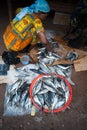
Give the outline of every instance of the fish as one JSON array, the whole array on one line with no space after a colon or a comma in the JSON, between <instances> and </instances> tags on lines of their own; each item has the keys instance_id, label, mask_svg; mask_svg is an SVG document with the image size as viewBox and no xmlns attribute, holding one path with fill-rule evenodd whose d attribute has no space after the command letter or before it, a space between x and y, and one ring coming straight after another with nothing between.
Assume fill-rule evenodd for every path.
<instances>
[{"instance_id":1,"label":"fish","mask_svg":"<svg viewBox=\"0 0 87 130\"><path fill-rule=\"evenodd\" d=\"M73 61L77 59L78 57L78 53L74 51L75 52L70 52L70 51L67 53L66 60L70 60Z\"/></svg>"},{"instance_id":2,"label":"fish","mask_svg":"<svg viewBox=\"0 0 87 130\"><path fill-rule=\"evenodd\" d=\"M49 86L45 81L43 87L44 85L44 89L45 88L52 92L56 92L52 86Z\"/></svg>"},{"instance_id":3,"label":"fish","mask_svg":"<svg viewBox=\"0 0 87 130\"><path fill-rule=\"evenodd\" d=\"M64 97L65 93L65 92L62 87L58 87L57 89L57 93L60 94L58 95Z\"/></svg>"},{"instance_id":4,"label":"fish","mask_svg":"<svg viewBox=\"0 0 87 130\"><path fill-rule=\"evenodd\" d=\"M26 89L22 94L20 99L19 103L19 105L20 103L23 108L26 101L28 95L28 91Z\"/></svg>"},{"instance_id":5,"label":"fish","mask_svg":"<svg viewBox=\"0 0 87 130\"><path fill-rule=\"evenodd\" d=\"M12 94L14 95L10 95L9 102L10 103L11 102L12 104L12 102L16 96L16 94Z\"/></svg>"},{"instance_id":6,"label":"fish","mask_svg":"<svg viewBox=\"0 0 87 130\"><path fill-rule=\"evenodd\" d=\"M62 92L58 89L56 89L54 83L53 85L53 81L52 83L49 79L47 83L47 81L43 81L45 85L44 84L44 88L47 88L49 91L54 92L58 94L62 94Z\"/></svg>"},{"instance_id":7,"label":"fish","mask_svg":"<svg viewBox=\"0 0 87 130\"><path fill-rule=\"evenodd\" d=\"M27 84L26 80L24 83L23 81L23 83L17 90L17 92L21 92L21 93L26 90L29 89L30 84Z\"/></svg>"},{"instance_id":8,"label":"fish","mask_svg":"<svg viewBox=\"0 0 87 130\"><path fill-rule=\"evenodd\" d=\"M50 103L51 99L49 97L49 92L44 94L44 98L45 106L46 104L49 109L51 108L51 101Z\"/></svg>"},{"instance_id":9,"label":"fish","mask_svg":"<svg viewBox=\"0 0 87 130\"><path fill-rule=\"evenodd\" d=\"M50 75L51 71L47 65L42 62L39 61L39 68L45 72L45 73L49 73Z\"/></svg>"},{"instance_id":10,"label":"fish","mask_svg":"<svg viewBox=\"0 0 87 130\"><path fill-rule=\"evenodd\" d=\"M32 104L31 99L28 97L27 97L24 107L28 112L29 114L31 112Z\"/></svg>"},{"instance_id":11,"label":"fish","mask_svg":"<svg viewBox=\"0 0 87 130\"><path fill-rule=\"evenodd\" d=\"M59 66L54 66L55 70L55 73L61 75L65 77L65 75L63 71L59 68L57 67Z\"/></svg>"},{"instance_id":12,"label":"fish","mask_svg":"<svg viewBox=\"0 0 87 130\"><path fill-rule=\"evenodd\" d=\"M11 90L10 88L10 92L16 91L15 92L19 89L17 88L20 88L20 86L22 86L24 82L24 78L22 81L22 79L18 79L18 82L16 84L12 85Z\"/></svg>"},{"instance_id":13,"label":"fish","mask_svg":"<svg viewBox=\"0 0 87 130\"><path fill-rule=\"evenodd\" d=\"M55 108L56 103L57 105L58 99L56 95L55 95L53 99L53 103L51 109L54 110Z\"/></svg>"},{"instance_id":14,"label":"fish","mask_svg":"<svg viewBox=\"0 0 87 130\"><path fill-rule=\"evenodd\" d=\"M20 82L22 80L18 79L15 81L15 82L10 85L9 84L8 92L11 91L13 91L15 85L16 87L15 88L17 87ZM16 86L16 85L17 85L17 86Z\"/></svg>"},{"instance_id":15,"label":"fish","mask_svg":"<svg viewBox=\"0 0 87 130\"><path fill-rule=\"evenodd\" d=\"M46 50L46 47L42 47L37 50L41 51Z\"/></svg>"},{"instance_id":16,"label":"fish","mask_svg":"<svg viewBox=\"0 0 87 130\"><path fill-rule=\"evenodd\" d=\"M65 101L67 102L70 95L69 91L66 91L65 96Z\"/></svg>"},{"instance_id":17,"label":"fish","mask_svg":"<svg viewBox=\"0 0 87 130\"><path fill-rule=\"evenodd\" d=\"M42 105L40 101L39 100L38 96L36 95L35 94L33 98L34 100L38 105L42 107Z\"/></svg>"},{"instance_id":18,"label":"fish","mask_svg":"<svg viewBox=\"0 0 87 130\"><path fill-rule=\"evenodd\" d=\"M62 68L60 69L66 70L72 67L71 65L57 65L57 67Z\"/></svg>"},{"instance_id":19,"label":"fish","mask_svg":"<svg viewBox=\"0 0 87 130\"><path fill-rule=\"evenodd\" d=\"M25 106L27 99L28 97L29 99L29 92L27 92L29 91L25 92L24 98L21 100L23 100L22 103L23 108L27 107Z\"/></svg>"},{"instance_id":20,"label":"fish","mask_svg":"<svg viewBox=\"0 0 87 130\"><path fill-rule=\"evenodd\" d=\"M46 74L46 72L42 71L44 70L38 69L29 69L33 72L39 74Z\"/></svg>"},{"instance_id":21,"label":"fish","mask_svg":"<svg viewBox=\"0 0 87 130\"><path fill-rule=\"evenodd\" d=\"M51 64L55 61L63 58L62 57L62 56L59 55L55 53L53 53L47 50L47 48L42 48L38 50L39 52L37 54L37 58L38 58L40 62L44 62L46 64Z\"/></svg>"},{"instance_id":22,"label":"fish","mask_svg":"<svg viewBox=\"0 0 87 130\"><path fill-rule=\"evenodd\" d=\"M38 60L41 62L46 63L44 64L49 64L50 60L50 58L45 58L47 57L43 58L42 57ZM53 63L53 60L51 60L51 63Z\"/></svg>"},{"instance_id":23,"label":"fish","mask_svg":"<svg viewBox=\"0 0 87 130\"><path fill-rule=\"evenodd\" d=\"M70 77L67 77L67 81L68 80L70 84L74 86L75 84L71 79Z\"/></svg>"},{"instance_id":24,"label":"fish","mask_svg":"<svg viewBox=\"0 0 87 130\"><path fill-rule=\"evenodd\" d=\"M60 85L61 83L61 87L64 91L65 93L67 90L67 85L66 84L62 79Z\"/></svg>"},{"instance_id":25,"label":"fish","mask_svg":"<svg viewBox=\"0 0 87 130\"><path fill-rule=\"evenodd\" d=\"M29 69L35 73L42 74L50 74L51 72L50 68L46 65L43 63L39 62L38 64L38 68L36 69Z\"/></svg>"},{"instance_id":26,"label":"fish","mask_svg":"<svg viewBox=\"0 0 87 130\"><path fill-rule=\"evenodd\" d=\"M39 81L38 82L35 86L33 91L33 95L37 94L40 90L42 85L42 83L43 82ZM36 87L36 88L35 89L35 87Z\"/></svg>"},{"instance_id":27,"label":"fish","mask_svg":"<svg viewBox=\"0 0 87 130\"><path fill-rule=\"evenodd\" d=\"M63 99L62 101L58 101L56 105L55 104L55 109L61 108L64 104L65 103Z\"/></svg>"},{"instance_id":28,"label":"fish","mask_svg":"<svg viewBox=\"0 0 87 130\"><path fill-rule=\"evenodd\" d=\"M34 102L42 109L39 109L43 111L43 109L54 110L62 107L68 100L70 95L68 87L65 81L56 75L57 74L59 74L63 76L67 79L68 79L68 76L71 80L72 68L73 67L67 66L56 65L54 66L48 66L43 62L40 61L33 65L32 64L20 69L17 71L19 72L17 76L18 76L16 82L15 82L10 85L8 85L8 87L6 95L7 97L5 103L9 106L10 104L10 107L14 107L15 109L19 109L19 107L22 111L21 112L27 113L31 113L32 106L33 104L30 98L29 92L30 88L30 84L31 84L33 79L40 74L45 74L42 78L38 79L39 80L35 83L33 88L32 89L32 95ZM46 52L47 55L48 53L50 57L53 54L51 53ZM43 48L42 50L44 50ZM29 66L29 68L27 67ZM55 76L54 74L55 72ZM52 59L51 60L52 62Z\"/></svg>"},{"instance_id":29,"label":"fish","mask_svg":"<svg viewBox=\"0 0 87 130\"><path fill-rule=\"evenodd\" d=\"M44 103L44 99L43 95L39 94L37 94L38 98L42 105L41 104L42 108L43 110Z\"/></svg>"},{"instance_id":30,"label":"fish","mask_svg":"<svg viewBox=\"0 0 87 130\"><path fill-rule=\"evenodd\" d=\"M46 93L50 90L46 89L44 89L38 92L39 95L42 94Z\"/></svg>"},{"instance_id":31,"label":"fish","mask_svg":"<svg viewBox=\"0 0 87 130\"><path fill-rule=\"evenodd\" d=\"M55 86L56 90L58 87L61 87L60 83L58 82L58 78L56 76L53 80L53 82Z\"/></svg>"}]
</instances>

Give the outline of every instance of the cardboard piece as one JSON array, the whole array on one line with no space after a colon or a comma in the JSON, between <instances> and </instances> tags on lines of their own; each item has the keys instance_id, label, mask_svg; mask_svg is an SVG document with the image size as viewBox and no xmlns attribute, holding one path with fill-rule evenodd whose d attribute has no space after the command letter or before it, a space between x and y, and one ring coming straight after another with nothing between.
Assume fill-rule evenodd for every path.
<instances>
[{"instance_id":1,"label":"cardboard piece","mask_svg":"<svg viewBox=\"0 0 87 130\"><path fill-rule=\"evenodd\" d=\"M60 64L70 64L68 65L73 64L73 62L64 60L57 60L59 61L54 61L52 65L52 66Z\"/></svg>"},{"instance_id":2,"label":"cardboard piece","mask_svg":"<svg viewBox=\"0 0 87 130\"><path fill-rule=\"evenodd\" d=\"M74 62L74 67L76 72L83 71L87 70L87 55L75 61Z\"/></svg>"},{"instance_id":3,"label":"cardboard piece","mask_svg":"<svg viewBox=\"0 0 87 130\"><path fill-rule=\"evenodd\" d=\"M69 61L68 59L68 61L64 59L56 61L51 65L64 64L76 64L74 65L75 67L75 71L80 71L87 70L87 64L86 66L87 62L87 58L86 60L87 56L87 51L85 51L78 49L72 48L67 46L67 42L65 41L60 37L56 36L55 40L60 44L61 44L64 49L63 49L62 53L64 54L65 51L65 55L66 57L66 53L70 51L70 52L74 52L72 51L77 52L78 56L78 59L74 61Z\"/></svg>"},{"instance_id":4,"label":"cardboard piece","mask_svg":"<svg viewBox=\"0 0 87 130\"><path fill-rule=\"evenodd\" d=\"M37 55L38 51L37 47L35 47L31 49L28 54L29 55L31 60L32 60L32 64L33 63L39 62L38 61Z\"/></svg>"}]
</instances>

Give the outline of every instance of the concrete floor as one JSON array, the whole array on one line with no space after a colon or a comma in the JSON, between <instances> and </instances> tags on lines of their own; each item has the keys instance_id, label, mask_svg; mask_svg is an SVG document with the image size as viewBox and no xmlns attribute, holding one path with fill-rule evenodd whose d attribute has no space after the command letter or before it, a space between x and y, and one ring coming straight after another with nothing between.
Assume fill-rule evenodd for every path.
<instances>
[{"instance_id":1,"label":"concrete floor","mask_svg":"<svg viewBox=\"0 0 87 130\"><path fill-rule=\"evenodd\" d=\"M72 101L70 105L70 109L67 109L63 112L58 113L54 114L52 112L52 114L40 112L36 113L36 116L34 117L30 116L30 115L14 117L5 117L3 116L4 106L4 99L6 87L6 84L1 84L0 87L0 130L87 130L87 92L87 71L80 72L76 73L73 67L72 80L75 84L76 85L72 87L73 91L73 97ZM5 47L3 43L2 35L8 23L8 17L6 10L5 13L2 6L2 10L0 14L0 55L2 55L3 51L6 50ZM55 25L52 24L52 18L50 22L49 23L49 19L47 25L45 25L47 29L51 29L55 30L58 35L63 36L66 32L67 27L63 26ZM38 120L39 119L41 120Z\"/></svg>"}]
</instances>

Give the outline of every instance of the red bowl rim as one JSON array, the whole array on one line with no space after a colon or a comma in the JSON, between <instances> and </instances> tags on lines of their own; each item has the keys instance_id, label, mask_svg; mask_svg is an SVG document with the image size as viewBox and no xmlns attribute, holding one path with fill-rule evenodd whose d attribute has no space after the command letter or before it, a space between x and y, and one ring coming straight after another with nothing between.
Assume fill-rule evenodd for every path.
<instances>
[{"instance_id":1,"label":"red bowl rim","mask_svg":"<svg viewBox=\"0 0 87 130\"><path fill-rule=\"evenodd\" d=\"M68 87L70 95L67 101L64 105L65 106L63 106L60 108L53 110L49 110L45 108L43 108L43 111L46 112L51 112L56 113L60 112L64 110L70 105L72 98L72 87L68 80L64 77L58 74L53 73L53 75L59 77L57 78L63 79ZM29 93L31 101L35 107L39 110L41 110L40 106L35 102L32 95L32 91L37 81L45 76L50 76L50 74L41 74L39 75L35 78L34 79L31 84L30 86Z\"/></svg>"}]
</instances>

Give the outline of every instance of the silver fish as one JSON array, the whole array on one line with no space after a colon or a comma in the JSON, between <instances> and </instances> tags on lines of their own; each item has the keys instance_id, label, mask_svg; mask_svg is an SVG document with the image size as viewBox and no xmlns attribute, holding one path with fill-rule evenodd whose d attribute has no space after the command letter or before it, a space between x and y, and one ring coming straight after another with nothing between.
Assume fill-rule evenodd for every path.
<instances>
[{"instance_id":1,"label":"silver fish","mask_svg":"<svg viewBox=\"0 0 87 130\"><path fill-rule=\"evenodd\" d=\"M50 90L46 89L44 89L40 91L39 90L38 94L43 94L48 92Z\"/></svg>"},{"instance_id":2,"label":"silver fish","mask_svg":"<svg viewBox=\"0 0 87 130\"><path fill-rule=\"evenodd\" d=\"M61 87L66 93L67 89L67 88L65 83L62 79L61 82Z\"/></svg>"},{"instance_id":3,"label":"silver fish","mask_svg":"<svg viewBox=\"0 0 87 130\"><path fill-rule=\"evenodd\" d=\"M64 101L63 99L62 101L58 101L56 105L55 104L55 109L57 109L63 106L65 102Z\"/></svg>"},{"instance_id":4,"label":"silver fish","mask_svg":"<svg viewBox=\"0 0 87 130\"><path fill-rule=\"evenodd\" d=\"M47 65L42 62L39 62L39 68L41 68L45 73L49 73L50 75L51 71Z\"/></svg>"},{"instance_id":5,"label":"silver fish","mask_svg":"<svg viewBox=\"0 0 87 130\"><path fill-rule=\"evenodd\" d=\"M68 90L65 94L65 101L67 102L70 94Z\"/></svg>"},{"instance_id":6,"label":"silver fish","mask_svg":"<svg viewBox=\"0 0 87 130\"><path fill-rule=\"evenodd\" d=\"M42 86L42 81L39 81L35 87L36 87L33 92L33 95L37 94L40 90Z\"/></svg>"},{"instance_id":7,"label":"silver fish","mask_svg":"<svg viewBox=\"0 0 87 130\"><path fill-rule=\"evenodd\" d=\"M43 86L45 87L43 88L45 88L52 92L55 92L54 88L53 88L47 84L45 82Z\"/></svg>"},{"instance_id":8,"label":"silver fish","mask_svg":"<svg viewBox=\"0 0 87 130\"><path fill-rule=\"evenodd\" d=\"M66 59L69 60L73 61L77 59L78 57L78 53L76 52L70 52L70 50L67 54Z\"/></svg>"},{"instance_id":9,"label":"silver fish","mask_svg":"<svg viewBox=\"0 0 87 130\"><path fill-rule=\"evenodd\" d=\"M38 98L42 105L41 106L45 105L44 104L44 99L43 95L39 94L41 95L38 94L38 96L37 94Z\"/></svg>"},{"instance_id":10,"label":"silver fish","mask_svg":"<svg viewBox=\"0 0 87 130\"><path fill-rule=\"evenodd\" d=\"M30 110L31 112L32 104L31 99L28 97L26 100L25 105L26 106L24 106L26 110Z\"/></svg>"},{"instance_id":11,"label":"silver fish","mask_svg":"<svg viewBox=\"0 0 87 130\"><path fill-rule=\"evenodd\" d=\"M34 101L40 106L42 106L41 102L39 100L37 95L34 96Z\"/></svg>"},{"instance_id":12,"label":"silver fish","mask_svg":"<svg viewBox=\"0 0 87 130\"><path fill-rule=\"evenodd\" d=\"M57 105L58 99L56 95L55 96L53 100L52 108L50 109L54 110L56 103Z\"/></svg>"},{"instance_id":13,"label":"silver fish","mask_svg":"<svg viewBox=\"0 0 87 130\"><path fill-rule=\"evenodd\" d=\"M74 86L75 84L71 79L69 76L67 79L68 80L70 84Z\"/></svg>"}]
</instances>

